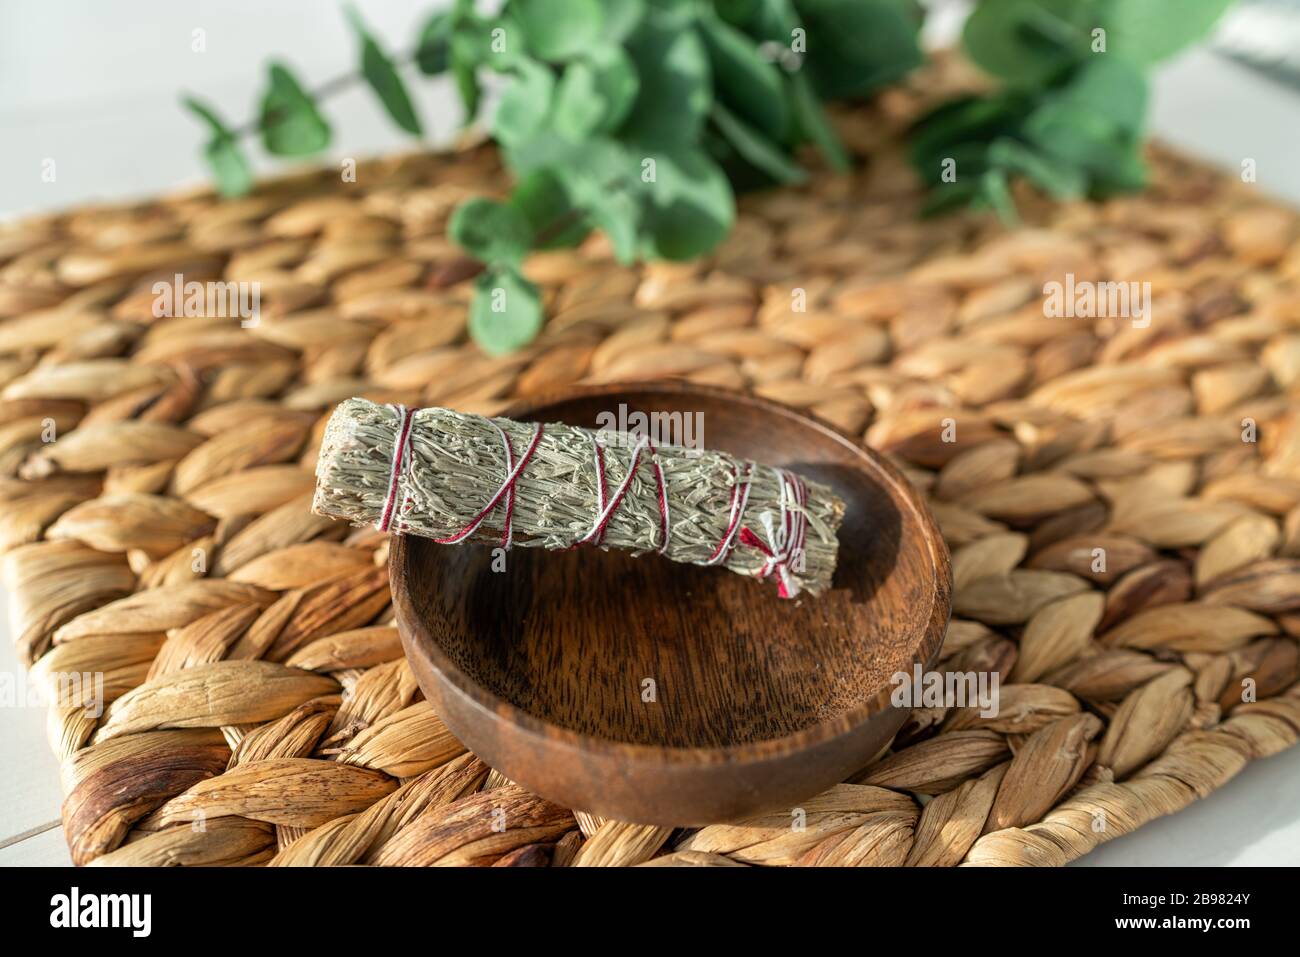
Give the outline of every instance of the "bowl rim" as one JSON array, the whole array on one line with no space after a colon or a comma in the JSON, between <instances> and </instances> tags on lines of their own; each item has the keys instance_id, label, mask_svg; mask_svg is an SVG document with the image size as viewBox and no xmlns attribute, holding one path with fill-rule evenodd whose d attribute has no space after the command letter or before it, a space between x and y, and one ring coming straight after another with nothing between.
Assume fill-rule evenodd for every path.
<instances>
[{"instance_id":1,"label":"bowl rim","mask_svg":"<svg viewBox=\"0 0 1300 957\"><path fill-rule=\"evenodd\" d=\"M405 573L409 536L395 534L390 543L389 566L393 601L402 641L411 655L413 646L426 656L434 677L450 687L486 719L512 733L523 732L552 747L559 746L582 753L616 757L632 763L668 765L754 764L782 759L835 740L864 725L891 706L889 682L870 692L858 705L834 717L783 736L719 747L654 745L617 741L571 730L532 715L483 687L445 654L415 610ZM932 555L937 573L932 582L930 615L912 658L929 668L942 645L951 612L952 574L949 552L937 524L920 493L887 458L816 415L761 396L710 385L668 380L651 380L579 385L547 392L513 402L498 415L508 418L526 417L543 408L574 399L650 392L678 396L700 395L732 402L789 419L823 434L873 466L911 510Z\"/></svg>"}]
</instances>

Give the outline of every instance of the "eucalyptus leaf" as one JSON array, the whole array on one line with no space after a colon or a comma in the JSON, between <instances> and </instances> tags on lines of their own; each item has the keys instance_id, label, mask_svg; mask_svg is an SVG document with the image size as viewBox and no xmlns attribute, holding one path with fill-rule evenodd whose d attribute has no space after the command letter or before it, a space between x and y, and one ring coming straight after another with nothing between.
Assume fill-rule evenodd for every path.
<instances>
[{"instance_id":1,"label":"eucalyptus leaf","mask_svg":"<svg viewBox=\"0 0 1300 957\"><path fill-rule=\"evenodd\" d=\"M237 134L227 126L214 109L196 98L191 96L183 96L182 105L199 118L208 129L212 138L237 139Z\"/></svg>"},{"instance_id":2,"label":"eucalyptus leaf","mask_svg":"<svg viewBox=\"0 0 1300 957\"><path fill-rule=\"evenodd\" d=\"M983 203L993 210L1002 222L1010 227L1019 224L1019 217L1009 187L1006 173L997 169L991 169L983 174L979 181L979 196Z\"/></svg>"},{"instance_id":3,"label":"eucalyptus leaf","mask_svg":"<svg viewBox=\"0 0 1300 957\"><path fill-rule=\"evenodd\" d=\"M540 331L543 317L540 294L536 286L529 282L513 267L504 267L486 271L476 282L474 296L469 310L468 329L474 341L490 355L499 355L511 352L530 343Z\"/></svg>"},{"instance_id":4,"label":"eucalyptus leaf","mask_svg":"<svg viewBox=\"0 0 1300 957\"><path fill-rule=\"evenodd\" d=\"M515 206L484 198L474 198L461 203L454 212L448 224L448 233L451 239L477 259L488 264L506 263L517 264L523 259L533 242L534 232L528 220Z\"/></svg>"},{"instance_id":5,"label":"eucalyptus leaf","mask_svg":"<svg viewBox=\"0 0 1300 957\"><path fill-rule=\"evenodd\" d=\"M1112 55L1094 57L1085 63L1062 89L1060 96L1063 101L1106 117L1124 134L1138 134L1144 126L1148 97L1146 79L1140 70L1128 61Z\"/></svg>"},{"instance_id":6,"label":"eucalyptus leaf","mask_svg":"<svg viewBox=\"0 0 1300 957\"><path fill-rule=\"evenodd\" d=\"M1144 158L1140 141L1135 139L1129 142L1123 150L1115 156L1105 169L1095 173L1090 184L1091 195L1103 197L1120 192L1130 192L1146 188L1149 184L1149 169Z\"/></svg>"},{"instance_id":7,"label":"eucalyptus leaf","mask_svg":"<svg viewBox=\"0 0 1300 957\"><path fill-rule=\"evenodd\" d=\"M761 41L768 41L787 46L791 44L794 30L801 27L801 18L791 0L760 0L752 6L745 30ZM728 17L729 22L736 22Z\"/></svg>"},{"instance_id":8,"label":"eucalyptus leaf","mask_svg":"<svg viewBox=\"0 0 1300 957\"><path fill-rule=\"evenodd\" d=\"M549 169L559 170L579 155L582 145L559 135L549 128L544 128L528 140L513 147L502 144L502 151L506 167L519 180L538 170Z\"/></svg>"},{"instance_id":9,"label":"eucalyptus leaf","mask_svg":"<svg viewBox=\"0 0 1300 957\"><path fill-rule=\"evenodd\" d=\"M628 38L627 50L636 68L640 81L639 91L623 130L625 136L644 145L671 146L697 143L712 101L711 76L707 52L696 31L680 28L679 16L657 10L646 15L639 29Z\"/></svg>"},{"instance_id":10,"label":"eucalyptus leaf","mask_svg":"<svg viewBox=\"0 0 1300 957\"><path fill-rule=\"evenodd\" d=\"M1155 2L1151 0L1104 0L1102 21L1106 29L1108 55L1119 56L1138 64L1158 61L1171 56L1205 35L1231 4L1232 0L1177 0L1173 2Z\"/></svg>"},{"instance_id":11,"label":"eucalyptus leaf","mask_svg":"<svg viewBox=\"0 0 1300 957\"><path fill-rule=\"evenodd\" d=\"M929 158L914 164L922 178L937 188L946 185L951 181L945 174L951 170L957 181L974 179L980 176L991 167L989 152L991 144L981 141L970 141L950 144L942 157Z\"/></svg>"},{"instance_id":12,"label":"eucalyptus leaf","mask_svg":"<svg viewBox=\"0 0 1300 957\"><path fill-rule=\"evenodd\" d=\"M526 220L534 234L534 248L543 249L572 247L578 244L589 234L591 226L583 210L573 203L563 183L550 170L542 168L528 173L517 182L509 202Z\"/></svg>"},{"instance_id":13,"label":"eucalyptus leaf","mask_svg":"<svg viewBox=\"0 0 1300 957\"><path fill-rule=\"evenodd\" d=\"M217 184L218 192L225 197L234 197L246 194L252 189L253 181L251 169L236 140L223 137L218 137L209 141L204 147L203 154Z\"/></svg>"},{"instance_id":14,"label":"eucalyptus leaf","mask_svg":"<svg viewBox=\"0 0 1300 957\"><path fill-rule=\"evenodd\" d=\"M592 48L600 38L603 22L602 6L597 0L513 0L509 8L522 30L530 53L539 59L551 62L563 62L582 55Z\"/></svg>"},{"instance_id":15,"label":"eucalyptus leaf","mask_svg":"<svg viewBox=\"0 0 1300 957\"><path fill-rule=\"evenodd\" d=\"M788 136L790 121L780 68L760 57L753 39L717 17L705 16L699 20L699 29L708 50L715 86L715 97L723 99L742 118L771 140L782 141Z\"/></svg>"},{"instance_id":16,"label":"eucalyptus leaf","mask_svg":"<svg viewBox=\"0 0 1300 957\"><path fill-rule=\"evenodd\" d=\"M426 22L419 35L415 57L418 68L426 76L438 75L447 71L450 64L450 45L453 23L453 16L444 10L436 13Z\"/></svg>"},{"instance_id":17,"label":"eucalyptus leaf","mask_svg":"<svg viewBox=\"0 0 1300 957\"><path fill-rule=\"evenodd\" d=\"M982 188L980 179L976 177L951 182L941 183L929 191L921 208L921 215L927 217L941 215L969 207L980 196Z\"/></svg>"},{"instance_id":18,"label":"eucalyptus leaf","mask_svg":"<svg viewBox=\"0 0 1300 957\"><path fill-rule=\"evenodd\" d=\"M765 173L777 182L785 184L797 184L807 181L807 172L777 145L766 138L763 133L749 126L720 103L715 103L711 116L721 133L743 159Z\"/></svg>"},{"instance_id":19,"label":"eucalyptus leaf","mask_svg":"<svg viewBox=\"0 0 1300 957\"><path fill-rule=\"evenodd\" d=\"M184 96L181 101L184 106L201 120L213 138L221 138L234 139L237 135L229 129L213 108L192 96Z\"/></svg>"},{"instance_id":20,"label":"eucalyptus leaf","mask_svg":"<svg viewBox=\"0 0 1300 957\"><path fill-rule=\"evenodd\" d=\"M511 166L527 189L519 200L538 235L549 238L553 232L557 241L580 238L591 225L598 226L608 235L620 260L629 261L636 255L642 239L642 209L645 204L644 189L638 177L639 161L621 142L605 137L597 137L581 142L567 140L550 133L543 133L507 155ZM537 194L547 181L558 184L564 197L550 202ZM549 206L559 207L562 220L558 232L552 223L543 224Z\"/></svg>"},{"instance_id":21,"label":"eucalyptus leaf","mask_svg":"<svg viewBox=\"0 0 1300 957\"><path fill-rule=\"evenodd\" d=\"M522 30L508 11L497 18L485 18L470 14L458 19L453 29L452 43L459 48L459 56L462 61L475 67L484 67L500 72L507 71L516 58L525 54Z\"/></svg>"},{"instance_id":22,"label":"eucalyptus leaf","mask_svg":"<svg viewBox=\"0 0 1300 957\"><path fill-rule=\"evenodd\" d=\"M606 43L622 44L625 40L639 24L646 12L646 0L603 0L602 6L603 10L602 38Z\"/></svg>"},{"instance_id":23,"label":"eucalyptus leaf","mask_svg":"<svg viewBox=\"0 0 1300 957\"><path fill-rule=\"evenodd\" d=\"M899 78L922 63L923 58L918 39L919 23L908 0L797 0L795 7L805 29L808 54L804 59L801 71L810 75L819 95L826 100L866 95Z\"/></svg>"},{"instance_id":24,"label":"eucalyptus leaf","mask_svg":"<svg viewBox=\"0 0 1300 957\"><path fill-rule=\"evenodd\" d=\"M478 46L471 37L458 29L452 36L449 59L451 69L464 110L463 124L468 125L476 119L481 105L481 88L477 76L478 58Z\"/></svg>"},{"instance_id":25,"label":"eucalyptus leaf","mask_svg":"<svg viewBox=\"0 0 1300 957\"><path fill-rule=\"evenodd\" d=\"M562 149L553 153L551 167L562 180L576 203L588 207L608 192L617 189L631 189L637 186L640 167L637 159L625 143L609 137L594 137L581 143L564 143Z\"/></svg>"},{"instance_id":26,"label":"eucalyptus leaf","mask_svg":"<svg viewBox=\"0 0 1300 957\"><path fill-rule=\"evenodd\" d=\"M965 23L962 40L965 51L976 64L988 72L1014 84L1033 86L1044 84L1064 72L1089 53L1090 26L1098 26L1096 0L997 0L978 4Z\"/></svg>"},{"instance_id":27,"label":"eucalyptus leaf","mask_svg":"<svg viewBox=\"0 0 1300 957\"><path fill-rule=\"evenodd\" d=\"M1076 164L1085 170L1102 175L1117 174L1127 142L1125 134L1113 121L1100 113L1062 97L1047 99L1026 120L1024 128L1028 140L1046 153Z\"/></svg>"},{"instance_id":28,"label":"eucalyptus leaf","mask_svg":"<svg viewBox=\"0 0 1300 957\"><path fill-rule=\"evenodd\" d=\"M557 134L571 140L578 141L591 134L603 123L609 111L606 103L597 91L595 71L587 64L578 61L568 65L556 86L555 93L554 113L550 125Z\"/></svg>"},{"instance_id":29,"label":"eucalyptus leaf","mask_svg":"<svg viewBox=\"0 0 1300 957\"><path fill-rule=\"evenodd\" d=\"M987 95L961 97L939 106L921 118L910 131L909 150L913 163L926 174L939 168L943 160L954 156L961 147L971 144L985 144L1001 137L1018 137L1025 118L1032 109L1032 102L1023 95L1012 91L1000 91Z\"/></svg>"},{"instance_id":30,"label":"eucalyptus leaf","mask_svg":"<svg viewBox=\"0 0 1300 957\"><path fill-rule=\"evenodd\" d=\"M1003 138L990 144L987 153L988 165L1001 169L1005 172L1023 175L1042 189L1058 199L1071 200L1081 198L1087 191L1087 178L1079 168L1068 162L1041 152L1015 140Z\"/></svg>"},{"instance_id":31,"label":"eucalyptus leaf","mask_svg":"<svg viewBox=\"0 0 1300 957\"><path fill-rule=\"evenodd\" d=\"M401 128L412 135L419 136L423 133L422 127L405 87L392 61L368 31L355 8L349 7L347 11L351 23L361 42L362 74L394 122Z\"/></svg>"},{"instance_id":32,"label":"eucalyptus leaf","mask_svg":"<svg viewBox=\"0 0 1300 957\"><path fill-rule=\"evenodd\" d=\"M554 76L545 65L526 57L520 57L513 62L510 70L512 77L502 93L492 120L492 131L495 138L508 149L530 140L547 122L555 87Z\"/></svg>"},{"instance_id":33,"label":"eucalyptus leaf","mask_svg":"<svg viewBox=\"0 0 1300 957\"><path fill-rule=\"evenodd\" d=\"M655 154L656 179L647 189L646 223L649 233L644 239L645 251L659 257L672 260L692 259L713 249L730 232L735 216L734 194L725 174L707 154L698 149L677 148Z\"/></svg>"},{"instance_id":34,"label":"eucalyptus leaf","mask_svg":"<svg viewBox=\"0 0 1300 957\"><path fill-rule=\"evenodd\" d=\"M559 238L581 237L593 225L601 229L609 238L620 261L627 263L635 259L641 242L646 188L637 177L638 161L621 142L605 137L597 137L577 143L544 133L518 151L516 172L530 187L525 198L529 217L539 235L548 236L554 231ZM541 225L548 204L536 194L540 184L549 181L557 183L563 193L565 207L561 230L557 233L553 223Z\"/></svg>"},{"instance_id":35,"label":"eucalyptus leaf","mask_svg":"<svg viewBox=\"0 0 1300 957\"><path fill-rule=\"evenodd\" d=\"M236 134L227 127L214 110L195 98L186 96L182 100L183 105L198 117L208 129L210 136L203 148L202 155L213 176L220 194L229 197L243 195L252 188L253 181L250 168L239 146Z\"/></svg>"},{"instance_id":36,"label":"eucalyptus leaf","mask_svg":"<svg viewBox=\"0 0 1300 957\"><path fill-rule=\"evenodd\" d=\"M591 208L612 191L621 190L630 191L640 189L640 161L625 144L607 137L596 137L576 143L549 133L543 133L510 154L515 160L511 167L519 176L546 169L563 184L573 204L585 209Z\"/></svg>"},{"instance_id":37,"label":"eucalyptus leaf","mask_svg":"<svg viewBox=\"0 0 1300 957\"><path fill-rule=\"evenodd\" d=\"M815 144L832 170L842 173L849 171L852 166L852 159L840 140L824 110L820 101L807 78L801 75L795 75L790 78L791 101L794 107L794 114L804 135Z\"/></svg>"},{"instance_id":38,"label":"eucalyptus leaf","mask_svg":"<svg viewBox=\"0 0 1300 957\"><path fill-rule=\"evenodd\" d=\"M331 131L312 98L301 86L286 66L273 62L269 69L269 87L262 101L260 120L263 144L269 154L293 156L315 153L325 148L330 143Z\"/></svg>"},{"instance_id":39,"label":"eucalyptus leaf","mask_svg":"<svg viewBox=\"0 0 1300 957\"><path fill-rule=\"evenodd\" d=\"M594 133L608 132L618 127L626 116L636 97L639 86L638 76L629 58L619 47L601 46L592 51L587 57L569 62L556 88L552 125L559 134L574 139L580 139Z\"/></svg>"},{"instance_id":40,"label":"eucalyptus leaf","mask_svg":"<svg viewBox=\"0 0 1300 957\"><path fill-rule=\"evenodd\" d=\"M747 28L752 24L765 0L714 0L714 7L716 14L731 25L742 28Z\"/></svg>"},{"instance_id":41,"label":"eucalyptus leaf","mask_svg":"<svg viewBox=\"0 0 1300 957\"><path fill-rule=\"evenodd\" d=\"M608 191L589 206L588 213L590 219L605 235L610 242L617 260L624 265L633 263L638 255L644 211L643 203L633 194L621 189Z\"/></svg>"}]
</instances>

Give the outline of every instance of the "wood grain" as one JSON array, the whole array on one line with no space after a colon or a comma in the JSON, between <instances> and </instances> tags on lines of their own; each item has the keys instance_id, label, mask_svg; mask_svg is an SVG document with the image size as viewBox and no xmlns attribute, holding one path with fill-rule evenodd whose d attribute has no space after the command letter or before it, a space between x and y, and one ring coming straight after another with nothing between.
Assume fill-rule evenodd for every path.
<instances>
[{"instance_id":1,"label":"wood grain","mask_svg":"<svg viewBox=\"0 0 1300 957\"><path fill-rule=\"evenodd\" d=\"M834 588L822 598L782 601L757 583L727 572L595 549L566 552L511 551L503 571L494 571L494 550L487 546L446 547L417 537L396 539L389 562L399 626L416 676L452 732L503 774L557 803L624 820L655 824L707 823L811 797L863 765L889 741L905 715L888 704L891 674L934 659L948 619L951 573L946 549L918 494L881 458L825 424L766 400L694 385L659 383L589 388L510 409L513 418L595 427L599 412L701 413L705 445L797 471L833 487L847 505ZM653 681L654 701L645 701L647 681Z\"/></svg>"}]
</instances>

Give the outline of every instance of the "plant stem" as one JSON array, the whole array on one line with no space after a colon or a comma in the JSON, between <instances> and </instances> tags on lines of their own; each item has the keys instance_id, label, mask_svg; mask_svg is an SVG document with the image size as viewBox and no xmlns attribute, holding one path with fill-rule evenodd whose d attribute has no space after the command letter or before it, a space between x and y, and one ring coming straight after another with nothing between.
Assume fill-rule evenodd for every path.
<instances>
[{"instance_id":1,"label":"plant stem","mask_svg":"<svg viewBox=\"0 0 1300 957\"><path fill-rule=\"evenodd\" d=\"M434 270L428 281L429 287L437 289L444 288L476 277L488 267L484 263L467 255L460 259ZM582 222L590 213L587 209L574 206L535 233L532 249L537 249L574 226ZM607 190L623 191L626 187L617 181L609 184Z\"/></svg>"},{"instance_id":2,"label":"plant stem","mask_svg":"<svg viewBox=\"0 0 1300 957\"><path fill-rule=\"evenodd\" d=\"M329 97L344 91L363 79L361 72L349 72L335 77L323 83L309 94L313 101ZM265 128L281 121L283 113L279 111L273 111L266 116L259 116L232 130L233 134L237 139L253 135ZM394 59L395 65L402 67L415 62L422 49L417 48Z\"/></svg>"},{"instance_id":3,"label":"plant stem","mask_svg":"<svg viewBox=\"0 0 1300 957\"><path fill-rule=\"evenodd\" d=\"M1076 50L1081 46L1086 46L1086 39L1082 30L1075 24L1044 8L1035 6L1028 9L1027 15L1031 29L1036 30L1040 36L1058 44L1063 48Z\"/></svg>"}]
</instances>

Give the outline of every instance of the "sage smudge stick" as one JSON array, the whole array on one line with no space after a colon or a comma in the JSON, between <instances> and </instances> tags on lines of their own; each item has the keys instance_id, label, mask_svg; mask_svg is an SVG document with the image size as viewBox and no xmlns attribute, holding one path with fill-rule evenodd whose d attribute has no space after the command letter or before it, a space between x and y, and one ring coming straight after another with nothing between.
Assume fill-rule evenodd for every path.
<instances>
[{"instance_id":1,"label":"sage smudge stick","mask_svg":"<svg viewBox=\"0 0 1300 957\"><path fill-rule=\"evenodd\" d=\"M837 533L845 505L828 487L785 470L718 452L652 444L644 435L488 418L438 408L408 409L353 399L342 402L328 421L319 454L313 512L361 524L373 523L382 530L420 535L443 543L482 542L559 550L584 545L660 554L677 562L723 566L735 572L775 581L782 597L821 593L829 587L838 555Z\"/></svg>"}]
</instances>

